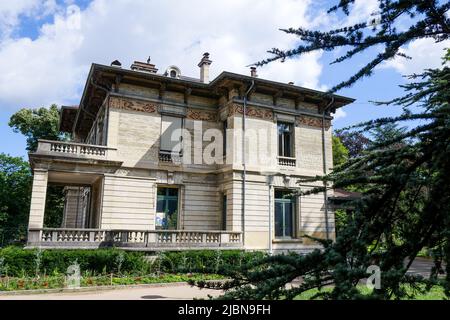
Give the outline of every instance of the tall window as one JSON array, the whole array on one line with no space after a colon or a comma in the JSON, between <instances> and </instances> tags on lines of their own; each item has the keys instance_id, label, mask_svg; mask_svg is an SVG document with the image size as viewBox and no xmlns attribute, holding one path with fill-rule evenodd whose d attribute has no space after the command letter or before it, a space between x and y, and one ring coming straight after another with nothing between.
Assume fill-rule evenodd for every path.
<instances>
[{"instance_id":1,"label":"tall window","mask_svg":"<svg viewBox=\"0 0 450 320\"><path fill-rule=\"evenodd\" d=\"M177 229L178 225L178 189L174 188L158 187L157 192L157 199L156 222L155 220L156 229Z\"/></svg>"},{"instance_id":2,"label":"tall window","mask_svg":"<svg viewBox=\"0 0 450 320\"><path fill-rule=\"evenodd\" d=\"M278 122L277 124L278 138L278 155L284 157L293 157L293 125L289 123L282 122Z\"/></svg>"},{"instance_id":3,"label":"tall window","mask_svg":"<svg viewBox=\"0 0 450 320\"><path fill-rule=\"evenodd\" d=\"M163 153L170 154L181 153L182 130L183 123L183 119L179 117L170 116L162 115L161 134L160 151Z\"/></svg>"},{"instance_id":4,"label":"tall window","mask_svg":"<svg viewBox=\"0 0 450 320\"><path fill-rule=\"evenodd\" d=\"M290 195L291 191L287 190L275 190L275 238L294 238L294 223L295 201L294 197Z\"/></svg>"}]
</instances>

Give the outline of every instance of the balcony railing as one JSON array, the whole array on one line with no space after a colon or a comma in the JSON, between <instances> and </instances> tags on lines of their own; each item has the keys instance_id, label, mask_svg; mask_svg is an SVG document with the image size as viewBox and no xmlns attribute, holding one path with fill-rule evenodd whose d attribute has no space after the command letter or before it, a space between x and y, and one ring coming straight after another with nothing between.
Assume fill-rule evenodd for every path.
<instances>
[{"instance_id":1,"label":"balcony railing","mask_svg":"<svg viewBox=\"0 0 450 320\"><path fill-rule=\"evenodd\" d=\"M169 163L180 164L182 161L182 153L180 152L174 152L162 150L160 150L159 153L159 161L163 163Z\"/></svg>"},{"instance_id":2,"label":"balcony railing","mask_svg":"<svg viewBox=\"0 0 450 320\"><path fill-rule=\"evenodd\" d=\"M38 154L68 157L73 158L84 158L91 159L108 160L115 156L117 149L111 148L105 146L86 144L71 142L67 142L47 140L38 140L38 147L35 153Z\"/></svg>"},{"instance_id":3,"label":"balcony railing","mask_svg":"<svg viewBox=\"0 0 450 320\"><path fill-rule=\"evenodd\" d=\"M296 158L290 157L288 157L278 156L278 164L281 166L292 167L296 167Z\"/></svg>"},{"instance_id":4,"label":"balcony railing","mask_svg":"<svg viewBox=\"0 0 450 320\"><path fill-rule=\"evenodd\" d=\"M44 228L40 229L30 229L28 233L28 247L57 248L89 248L110 247L127 248L137 250L172 250L195 249L200 248L205 249L216 249L239 248L242 246L242 241L241 232L225 231L202 231L180 230L153 230L149 231L121 230L85 229L52 228Z\"/></svg>"}]
</instances>

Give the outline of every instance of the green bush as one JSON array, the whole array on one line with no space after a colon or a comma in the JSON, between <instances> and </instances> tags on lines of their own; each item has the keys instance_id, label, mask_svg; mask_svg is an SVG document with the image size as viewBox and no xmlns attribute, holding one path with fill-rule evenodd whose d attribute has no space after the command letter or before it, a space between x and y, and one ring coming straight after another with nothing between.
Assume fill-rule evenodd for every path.
<instances>
[{"instance_id":1,"label":"green bush","mask_svg":"<svg viewBox=\"0 0 450 320\"><path fill-rule=\"evenodd\" d=\"M79 265L82 274L97 275L105 274L144 275L152 273L201 273L216 274L225 268L247 264L265 255L261 252L246 252L239 250L203 250L172 252L149 253L125 251L114 248L86 250L81 249L75 250L50 249L48 250L26 249L11 246L0 250L0 276L19 277L33 277L39 275L52 275L65 274L68 267L76 261ZM145 258L146 254L156 256L152 264Z\"/></svg>"},{"instance_id":2,"label":"green bush","mask_svg":"<svg viewBox=\"0 0 450 320\"><path fill-rule=\"evenodd\" d=\"M89 272L93 274L112 273L120 273L129 274L146 272L149 265L145 260L143 253L135 252L131 252L114 249L76 250L44 250L40 251L36 249L31 250L14 247L7 247L0 250L0 271L1 275L16 276L33 276L37 274L44 274L65 273L69 266L76 262L80 265L81 272Z\"/></svg>"},{"instance_id":3,"label":"green bush","mask_svg":"<svg viewBox=\"0 0 450 320\"><path fill-rule=\"evenodd\" d=\"M173 252L167 252L160 254L158 259L152 264L159 266L162 272L167 272L184 273L188 272L201 273L220 273L223 269L235 266L236 267L250 263L255 259L259 259L265 255L265 253L259 252L246 252L239 250L226 250L222 251L216 250L189 250L191 251Z\"/></svg>"}]
</instances>

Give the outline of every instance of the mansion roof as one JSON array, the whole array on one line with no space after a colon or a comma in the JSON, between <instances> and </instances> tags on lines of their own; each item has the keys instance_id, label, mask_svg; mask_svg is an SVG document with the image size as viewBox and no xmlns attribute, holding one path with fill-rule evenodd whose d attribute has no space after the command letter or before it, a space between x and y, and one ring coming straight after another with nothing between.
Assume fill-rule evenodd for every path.
<instances>
[{"instance_id":1,"label":"mansion roof","mask_svg":"<svg viewBox=\"0 0 450 320\"><path fill-rule=\"evenodd\" d=\"M254 92L262 93L278 97L296 99L325 106L333 97L334 101L332 113L336 109L354 101L354 99L338 95L331 95L324 92L285 83L224 71L209 83L202 82L198 79L184 76L172 77L165 74L158 74L154 72L146 72L136 68L132 70L126 69L116 66L110 66L92 63L79 106L73 106L63 107L61 113L60 130L66 132L75 132L82 137L87 135L95 116L106 98L111 93L118 93L119 84L127 84L150 88L159 90L159 99L164 102L164 91L174 91L189 95L218 99L222 96L226 96L230 90L238 89L240 99L254 80ZM145 63L141 63L137 65L139 68ZM278 107L274 101L274 108Z\"/></svg>"}]
</instances>

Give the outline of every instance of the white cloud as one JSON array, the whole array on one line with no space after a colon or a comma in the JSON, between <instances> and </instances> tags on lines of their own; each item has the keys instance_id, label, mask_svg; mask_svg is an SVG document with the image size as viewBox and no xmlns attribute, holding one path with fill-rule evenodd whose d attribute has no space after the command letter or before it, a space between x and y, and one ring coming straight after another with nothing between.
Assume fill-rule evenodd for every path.
<instances>
[{"instance_id":1,"label":"white cloud","mask_svg":"<svg viewBox=\"0 0 450 320\"><path fill-rule=\"evenodd\" d=\"M345 111L341 108L337 109L335 114L333 114L334 120L335 120L346 117L347 115Z\"/></svg>"},{"instance_id":2,"label":"white cloud","mask_svg":"<svg viewBox=\"0 0 450 320\"><path fill-rule=\"evenodd\" d=\"M90 64L94 62L108 64L117 58L126 68L135 60L145 60L150 55L161 73L170 65L177 65L185 76L198 76L199 71L197 65L203 52L209 52L213 61L211 68L212 79L224 70L238 73L249 74L247 65L267 57L266 50L273 47L290 48L295 45L297 38L280 32L279 28L294 26L309 27L311 22L306 12L311 1L286 0L282 4L273 0L250 1L232 0L226 2L204 1L171 1L123 0L115 1L93 0L84 11L71 4L64 10L54 8L54 21L43 26L37 39L7 37L0 44L0 105L15 109L25 106L47 105L51 103L73 103L78 101ZM286 82L293 81L298 85L319 89L325 89L319 82L322 67L319 61L322 53L318 52L281 63L273 63L258 70L259 77ZM28 0L26 8L14 12L25 12L34 8L34 1ZM11 26L18 27L16 20Z\"/></svg>"},{"instance_id":3,"label":"white cloud","mask_svg":"<svg viewBox=\"0 0 450 320\"><path fill-rule=\"evenodd\" d=\"M408 59L398 56L386 62L379 67L382 68L392 68L394 69L403 75L407 75L415 73L421 73L424 69L431 68L436 68L440 66L442 61L441 58L444 54L444 49L450 47L450 41L443 41L439 43L435 43L434 39L428 38L424 39L419 39L409 43L406 47L401 49L400 51L413 59Z\"/></svg>"},{"instance_id":4,"label":"white cloud","mask_svg":"<svg viewBox=\"0 0 450 320\"><path fill-rule=\"evenodd\" d=\"M48 15L54 13L57 7L55 0L7 0L2 0L0 3L0 39L10 36L12 31L20 24L20 18L24 16L28 17L33 16L33 18L38 19Z\"/></svg>"}]
</instances>

